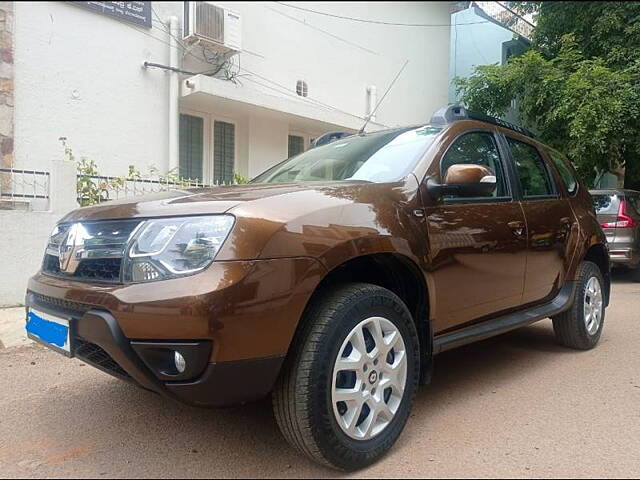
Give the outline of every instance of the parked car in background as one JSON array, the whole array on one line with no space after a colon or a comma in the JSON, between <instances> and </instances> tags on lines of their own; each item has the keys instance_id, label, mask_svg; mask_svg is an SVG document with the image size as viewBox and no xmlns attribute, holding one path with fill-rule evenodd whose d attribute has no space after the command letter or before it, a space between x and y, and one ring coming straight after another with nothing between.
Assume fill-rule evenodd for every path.
<instances>
[{"instance_id":1,"label":"parked car in background","mask_svg":"<svg viewBox=\"0 0 640 480\"><path fill-rule=\"evenodd\" d=\"M591 197L565 158L516 126L452 106L437 112L428 124L348 136L292 157L264 172L247 185L172 192L78 209L65 216L50 237L41 270L30 280L26 294L28 336L67 356L74 356L110 374L176 400L199 406L220 406L256 400L271 394L276 419L283 434L298 451L323 464L351 471L373 463L392 447L406 424L417 387L430 381L435 354L551 317L559 344L582 350L595 348L602 332L610 288L607 242L593 210Z\"/></svg>"},{"instance_id":2,"label":"parked car in background","mask_svg":"<svg viewBox=\"0 0 640 480\"><path fill-rule=\"evenodd\" d=\"M632 269L637 280L640 281L640 192L632 190L618 189L592 190L591 193L597 216L607 238L610 257L613 266L620 266Z\"/></svg>"}]
</instances>

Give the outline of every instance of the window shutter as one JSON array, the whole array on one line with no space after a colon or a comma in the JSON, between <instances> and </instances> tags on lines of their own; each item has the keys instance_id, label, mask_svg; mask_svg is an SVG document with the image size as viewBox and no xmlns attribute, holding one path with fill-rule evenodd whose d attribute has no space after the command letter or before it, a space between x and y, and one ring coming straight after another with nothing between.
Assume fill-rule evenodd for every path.
<instances>
[{"instance_id":1,"label":"window shutter","mask_svg":"<svg viewBox=\"0 0 640 480\"><path fill-rule=\"evenodd\" d=\"M214 182L219 183L232 183L235 169L235 125L230 123L219 121L214 121Z\"/></svg>"},{"instance_id":2,"label":"window shutter","mask_svg":"<svg viewBox=\"0 0 640 480\"><path fill-rule=\"evenodd\" d=\"M179 163L179 177L202 181L203 159L203 119L199 117L182 114L180 116Z\"/></svg>"}]
</instances>

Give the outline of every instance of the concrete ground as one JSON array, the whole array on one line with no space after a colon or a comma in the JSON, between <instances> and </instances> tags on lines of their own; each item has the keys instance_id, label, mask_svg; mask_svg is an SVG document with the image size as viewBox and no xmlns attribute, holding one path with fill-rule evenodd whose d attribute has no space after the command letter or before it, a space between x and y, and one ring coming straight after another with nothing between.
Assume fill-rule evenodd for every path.
<instances>
[{"instance_id":1,"label":"concrete ground","mask_svg":"<svg viewBox=\"0 0 640 480\"><path fill-rule=\"evenodd\" d=\"M411 419L396 446L382 461L350 477L638 477L640 473L640 284L617 274L600 346L590 352L575 352L556 345L549 321L438 356L433 385L419 390ZM302 477L319 478L345 476L316 465L293 452L280 435L267 403L223 410L203 410L182 406L117 380L76 360L71 360L33 343L0 349L0 477Z\"/></svg>"},{"instance_id":2,"label":"concrete ground","mask_svg":"<svg viewBox=\"0 0 640 480\"><path fill-rule=\"evenodd\" d=\"M30 344L31 342L25 336L24 325L25 311L25 307L15 307L13 308L0 308L0 349Z\"/></svg>"}]
</instances>

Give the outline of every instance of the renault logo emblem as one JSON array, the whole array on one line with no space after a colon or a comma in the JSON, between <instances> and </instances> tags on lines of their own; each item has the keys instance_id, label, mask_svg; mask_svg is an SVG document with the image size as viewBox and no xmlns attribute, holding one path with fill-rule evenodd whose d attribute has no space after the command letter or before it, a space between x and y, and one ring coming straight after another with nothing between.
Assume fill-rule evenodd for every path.
<instances>
[{"instance_id":1,"label":"renault logo emblem","mask_svg":"<svg viewBox=\"0 0 640 480\"><path fill-rule=\"evenodd\" d=\"M69 274L75 273L79 263L82 254L84 250L84 242L88 235L83 225L79 223L74 223L69 229L59 245L58 250L59 267L62 272Z\"/></svg>"}]
</instances>

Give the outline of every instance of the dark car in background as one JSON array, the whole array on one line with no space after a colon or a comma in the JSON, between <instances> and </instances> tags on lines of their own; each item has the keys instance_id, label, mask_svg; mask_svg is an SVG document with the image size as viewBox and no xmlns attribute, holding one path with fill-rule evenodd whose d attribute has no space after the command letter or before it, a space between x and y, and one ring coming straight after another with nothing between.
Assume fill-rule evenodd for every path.
<instances>
[{"instance_id":1,"label":"dark car in background","mask_svg":"<svg viewBox=\"0 0 640 480\"><path fill-rule=\"evenodd\" d=\"M609 190L592 190L591 193L598 219L605 233L607 238L612 266L622 266L633 269L636 278L640 281L640 192L632 190L617 189Z\"/></svg>"}]
</instances>

